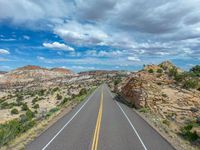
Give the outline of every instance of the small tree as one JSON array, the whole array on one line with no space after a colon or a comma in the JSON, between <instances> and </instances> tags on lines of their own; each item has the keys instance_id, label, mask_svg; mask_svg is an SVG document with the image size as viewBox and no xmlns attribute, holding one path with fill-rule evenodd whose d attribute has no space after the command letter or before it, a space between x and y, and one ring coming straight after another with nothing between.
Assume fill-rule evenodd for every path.
<instances>
[{"instance_id":1,"label":"small tree","mask_svg":"<svg viewBox=\"0 0 200 150\"><path fill-rule=\"evenodd\" d=\"M11 110L11 114L19 114L19 111L15 108Z\"/></svg>"},{"instance_id":2,"label":"small tree","mask_svg":"<svg viewBox=\"0 0 200 150\"><path fill-rule=\"evenodd\" d=\"M154 70L153 69L149 69L148 72L150 73L154 73Z\"/></svg>"},{"instance_id":3,"label":"small tree","mask_svg":"<svg viewBox=\"0 0 200 150\"><path fill-rule=\"evenodd\" d=\"M21 109L23 110L21 111L25 111L29 110L29 109L26 103L23 103Z\"/></svg>"},{"instance_id":4,"label":"small tree","mask_svg":"<svg viewBox=\"0 0 200 150\"><path fill-rule=\"evenodd\" d=\"M162 73L164 71L162 69L158 69L157 72L158 73Z\"/></svg>"},{"instance_id":5,"label":"small tree","mask_svg":"<svg viewBox=\"0 0 200 150\"><path fill-rule=\"evenodd\" d=\"M186 81L185 82L183 86L184 88L189 89L191 88L194 89L198 87L198 81L194 79L190 79Z\"/></svg>"},{"instance_id":6,"label":"small tree","mask_svg":"<svg viewBox=\"0 0 200 150\"><path fill-rule=\"evenodd\" d=\"M195 75L200 77L200 65L198 65L194 66L194 67L190 69L190 72L194 73Z\"/></svg>"},{"instance_id":7,"label":"small tree","mask_svg":"<svg viewBox=\"0 0 200 150\"><path fill-rule=\"evenodd\" d=\"M82 88L79 93L79 95L83 95L87 93L87 90L84 88Z\"/></svg>"},{"instance_id":8,"label":"small tree","mask_svg":"<svg viewBox=\"0 0 200 150\"><path fill-rule=\"evenodd\" d=\"M39 104L35 104L33 107L34 109L38 109L39 108Z\"/></svg>"},{"instance_id":9,"label":"small tree","mask_svg":"<svg viewBox=\"0 0 200 150\"><path fill-rule=\"evenodd\" d=\"M177 77L175 76L179 73L178 72L176 67L171 67L173 68L169 69L169 76L173 77Z\"/></svg>"},{"instance_id":10,"label":"small tree","mask_svg":"<svg viewBox=\"0 0 200 150\"><path fill-rule=\"evenodd\" d=\"M62 98L62 96L58 94L57 95L57 100L61 100Z\"/></svg>"}]
</instances>

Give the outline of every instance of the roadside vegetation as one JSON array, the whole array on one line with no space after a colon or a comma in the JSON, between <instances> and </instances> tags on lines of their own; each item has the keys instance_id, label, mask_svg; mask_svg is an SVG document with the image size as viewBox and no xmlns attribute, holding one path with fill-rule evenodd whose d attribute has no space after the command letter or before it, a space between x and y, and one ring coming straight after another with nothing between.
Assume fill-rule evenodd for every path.
<instances>
[{"instance_id":1,"label":"roadside vegetation","mask_svg":"<svg viewBox=\"0 0 200 150\"><path fill-rule=\"evenodd\" d=\"M173 68L169 70L169 76L170 76L177 82L175 83L179 85L183 88L188 89L195 89L200 90L200 78L199 80L200 74L200 66L198 65L197 65L193 67L188 71L182 72L180 74L177 70L177 68L173 67Z\"/></svg>"},{"instance_id":2,"label":"roadside vegetation","mask_svg":"<svg viewBox=\"0 0 200 150\"><path fill-rule=\"evenodd\" d=\"M77 93L70 93L70 87L65 87L69 89L62 90L60 87L57 87L48 89L44 89L33 91L16 91L13 97L9 96L1 98L0 103L0 109L9 109L10 111L10 115L16 115L17 118L15 119L10 120L2 124L0 124L0 147L12 144L12 142L15 138L20 136L26 134L27 131L33 127L37 126L41 121L49 120L50 118L53 119L51 116L56 116L53 114L57 114L61 112L61 110L68 106L71 103L77 104L82 101L93 91L95 87L87 89L81 86L78 88L79 92ZM40 101L44 100L45 98L43 97L50 97L48 96L54 97L57 102L56 106L48 110L49 111L43 110L41 111L40 105ZM30 99L30 103L26 103L26 99ZM70 94L72 96L66 96ZM67 92L62 92L62 91L66 91ZM9 102L12 101L14 102Z\"/></svg>"}]
</instances>

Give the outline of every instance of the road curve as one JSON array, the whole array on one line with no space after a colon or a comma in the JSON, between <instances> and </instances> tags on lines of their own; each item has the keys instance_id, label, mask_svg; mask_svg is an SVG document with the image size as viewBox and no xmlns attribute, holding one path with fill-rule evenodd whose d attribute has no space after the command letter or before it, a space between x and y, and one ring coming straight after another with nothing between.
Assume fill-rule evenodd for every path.
<instances>
[{"instance_id":1,"label":"road curve","mask_svg":"<svg viewBox=\"0 0 200 150\"><path fill-rule=\"evenodd\" d=\"M110 91L107 85L103 84L98 88L84 101L69 113L64 116L33 141L26 146L26 150L174 150L174 148L164 139L139 116L127 106L118 102L114 100Z\"/></svg>"}]
</instances>

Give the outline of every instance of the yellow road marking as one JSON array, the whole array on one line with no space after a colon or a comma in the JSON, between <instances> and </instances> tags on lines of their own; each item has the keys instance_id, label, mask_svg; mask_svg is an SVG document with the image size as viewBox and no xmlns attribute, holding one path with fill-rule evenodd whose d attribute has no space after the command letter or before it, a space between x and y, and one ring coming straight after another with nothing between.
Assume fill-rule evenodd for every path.
<instances>
[{"instance_id":1,"label":"yellow road marking","mask_svg":"<svg viewBox=\"0 0 200 150\"><path fill-rule=\"evenodd\" d=\"M97 119L95 130L93 138L92 146L91 150L97 150L98 146L98 142L99 138L100 128L102 116L103 108L103 90L101 93L101 97L100 106Z\"/></svg>"}]
</instances>

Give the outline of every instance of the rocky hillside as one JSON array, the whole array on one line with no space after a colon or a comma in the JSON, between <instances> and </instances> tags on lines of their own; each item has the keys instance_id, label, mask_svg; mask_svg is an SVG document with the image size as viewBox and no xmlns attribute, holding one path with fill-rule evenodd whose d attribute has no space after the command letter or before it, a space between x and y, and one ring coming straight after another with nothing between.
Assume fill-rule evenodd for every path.
<instances>
[{"instance_id":1,"label":"rocky hillside","mask_svg":"<svg viewBox=\"0 0 200 150\"><path fill-rule=\"evenodd\" d=\"M60 68L56 68L50 69L44 68L37 66L33 66L29 65L27 66L23 66L25 67L18 68L7 73L2 75L0 78L0 84L14 84L22 82L27 82L38 81L51 79L59 77L61 77L70 75L74 75L75 74L71 71L67 69Z\"/></svg>"},{"instance_id":2,"label":"rocky hillside","mask_svg":"<svg viewBox=\"0 0 200 150\"><path fill-rule=\"evenodd\" d=\"M181 134L182 135L191 141L198 143L197 138L199 141L200 133L200 126L196 125L192 126L200 120L200 82L199 77L194 75L194 72L184 72L179 68L174 65L171 62L167 61L157 65L149 65L144 67L144 69L136 73L133 73L119 84L117 86L117 90L126 100L129 104L133 106L142 111L147 112L147 111L156 116L157 117L153 119L156 123L161 122L161 124L165 126L165 132L169 133L171 137L172 136L177 138L176 136ZM188 125L192 127L186 131L185 129ZM148 116L150 119L153 115ZM196 68L192 70L197 70Z\"/></svg>"}]
</instances>

